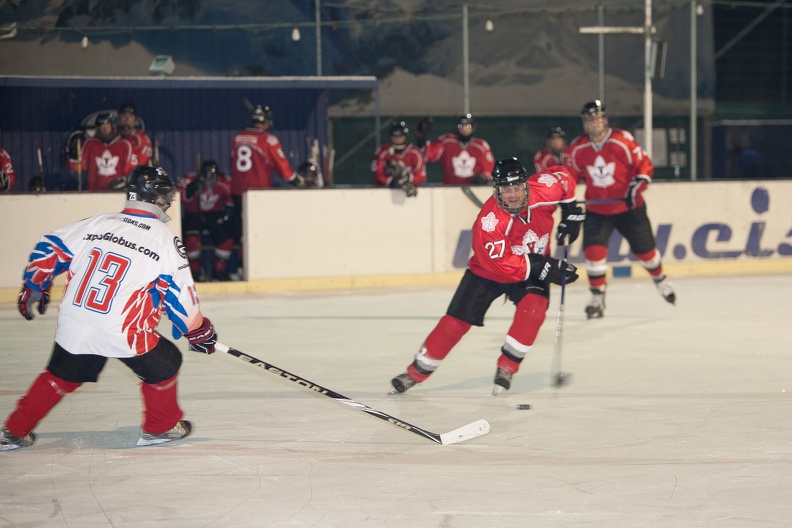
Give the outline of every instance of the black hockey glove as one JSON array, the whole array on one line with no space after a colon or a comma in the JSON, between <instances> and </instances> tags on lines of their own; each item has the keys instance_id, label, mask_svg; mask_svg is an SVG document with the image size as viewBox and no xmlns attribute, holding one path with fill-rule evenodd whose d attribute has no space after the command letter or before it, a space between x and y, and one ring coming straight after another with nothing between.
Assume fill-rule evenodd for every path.
<instances>
[{"instance_id":1,"label":"black hockey glove","mask_svg":"<svg viewBox=\"0 0 792 528\"><path fill-rule=\"evenodd\" d=\"M306 188L306 184L304 179L302 175L295 173L294 178L288 181L288 182L292 188L297 188L302 189Z\"/></svg>"},{"instance_id":2,"label":"black hockey glove","mask_svg":"<svg viewBox=\"0 0 792 528\"><path fill-rule=\"evenodd\" d=\"M479 173L474 175L471 179L471 185L487 185L491 182L486 173Z\"/></svg>"},{"instance_id":3,"label":"black hockey glove","mask_svg":"<svg viewBox=\"0 0 792 528\"><path fill-rule=\"evenodd\" d=\"M626 204L629 209L633 209L636 205L639 197L643 191L647 188L649 181L645 176L637 176L630 181L625 198Z\"/></svg>"},{"instance_id":4,"label":"black hockey glove","mask_svg":"<svg viewBox=\"0 0 792 528\"><path fill-rule=\"evenodd\" d=\"M18 296L18 309L22 316L27 320L32 320L34 317L33 308L34 304L38 303L38 313L44 315L48 306L50 297L49 288L43 291L35 290L25 285L20 292Z\"/></svg>"},{"instance_id":5,"label":"black hockey glove","mask_svg":"<svg viewBox=\"0 0 792 528\"><path fill-rule=\"evenodd\" d=\"M578 238L581 225L586 216L583 210L580 206L575 206L571 204L562 204L561 220L557 228L556 238L559 243L563 243L565 237L569 237L567 243L571 244Z\"/></svg>"},{"instance_id":6,"label":"black hockey glove","mask_svg":"<svg viewBox=\"0 0 792 528\"><path fill-rule=\"evenodd\" d=\"M198 191L199 185L198 178L192 181L185 186L185 198L188 200L192 199L193 195L194 197Z\"/></svg>"},{"instance_id":7,"label":"black hockey glove","mask_svg":"<svg viewBox=\"0 0 792 528\"><path fill-rule=\"evenodd\" d=\"M1 169L0 170L0 191L4 191L3 192L7 191L10 184L10 179L6 173Z\"/></svg>"},{"instance_id":8,"label":"black hockey glove","mask_svg":"<svg viewBox=\"0 0 792 528\"><path fill-rule=\"evenodd\" d=\"M189 342L189 351L199 352L207 354L211 354L215 352L215 347L218 338L213 325L209 319L204 317L201 326L189 332L185 335Z\"/></svg>"},{"instance_id":9,"label":"black hockey glove","mask_svg":"<svg viewBox=\"0 0 792 528\"><path fill-rule=\"evenodd\" d=\"M234 205L225 205L223 211L222 210L223 215L217 220L217 225L221 225L229 223L233 219Z\"/></svg>"},{"instance_id":10,"label":"black hockey glove","mask_svg":"<svg viewBox=\"0 0 792 528\"><path fill-rule=\"evenodd\" d=\"M120 177L113 180L109 183L109 186L111 190L125 190L126 186L126 178L122 177Z\"/></svg>"},{"instance_id":11,"label":"black hockey glove","mask_svg":"<svg viewBox=\"0 0 792 528\"><path fill-rule=\"evenodd\" d=\"M417 196L417 187L411 182L408 181L401 185L401 188L404 192L407 197L413 197Z\"/></svg>"},{"instance_id":12,"label":"black hockey glove","mask_svg":"<svg viewBox=\"0 0 792 528\"><path fill-rule=\"evenodd\" d=\"M551 257L538 254L530 254L531 275L539 280L546 281L555 284L570 283L574 282L578 279L577 268L568 262Z\"/></svg>"}]
</instances>

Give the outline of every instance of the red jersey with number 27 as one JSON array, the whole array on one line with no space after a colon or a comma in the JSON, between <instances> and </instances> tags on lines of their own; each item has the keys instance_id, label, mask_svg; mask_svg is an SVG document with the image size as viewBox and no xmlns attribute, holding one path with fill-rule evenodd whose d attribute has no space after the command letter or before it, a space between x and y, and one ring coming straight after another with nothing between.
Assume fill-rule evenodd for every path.
<instances>
[{"instance_id":1,"label":"red jersey with number 27","mask_svg":"<svg viewBox=\"0 0 792 528\"><path fill-rule=\"evenodd\" d=\"M557 166L552 168L558 173L544 172L531 176L528 182L530 192L529 207L515 216L501 209L492 196L485 202L473 226L473 254L468 263L469 269L477 275L499 283L514 283L526 280L530 273L529 254L549 255L554 223L553 212L557 203L575 202L575 180L568 177L567 169Z\"/></svg>"}]
</instances>

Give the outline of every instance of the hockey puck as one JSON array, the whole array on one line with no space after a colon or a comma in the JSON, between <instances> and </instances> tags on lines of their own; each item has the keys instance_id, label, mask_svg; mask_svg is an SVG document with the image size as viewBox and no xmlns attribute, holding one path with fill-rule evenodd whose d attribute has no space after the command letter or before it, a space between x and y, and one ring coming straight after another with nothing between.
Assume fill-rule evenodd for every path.
<instances>
[{"instance_id":1,"label":"hockey puck","mask_svg":"<svg viewBox=\"0 0 792 528\"><path fill-rule=\"evenodd\" d=\"M518 404L517 406L516 404L516 409L521 410L529 410L531 409L531 405L529 404Z\"/></svg>"}]
</instances>

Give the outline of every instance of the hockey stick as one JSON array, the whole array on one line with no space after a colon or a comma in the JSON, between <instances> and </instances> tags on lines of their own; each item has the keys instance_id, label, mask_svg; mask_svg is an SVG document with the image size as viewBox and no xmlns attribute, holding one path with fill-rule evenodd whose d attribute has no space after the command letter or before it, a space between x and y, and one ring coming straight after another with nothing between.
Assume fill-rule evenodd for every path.
<instances>
[{"instance_id":1,"label":"hockey stick","mask_svg":"<svg viewBox=\"0 0 792 528\"><path fill-rule=\"evenodd\" d=\"M315 392L333 399L352 408L384 420L392 424L442 445L447 445L460 442L485 435L490 431L490 424L482 419L446 433L440 434L434 433L403 421L385 413L378 411L335 392L286 371L221 343L217 343L214 349L235 356L244 361L309 389Z\"/></svg>"},{"instance_id":2,"label":"hockey stick","mask_svg":"<svg viewBox=\"0 0 792 528\"><path fill-rule=\"evenodd\" d=\"M559 312L554 342L553 360L551 370L551 374L552 382L554 387L560 387L566 384L570 378L570 373L564 373L561 369L562 335L562 329L564 316L565 298L566 276L562 274ZM566 263L568 259L568 237L565 236L563 240L563 262Z\"/></svg>"}]
</instances>

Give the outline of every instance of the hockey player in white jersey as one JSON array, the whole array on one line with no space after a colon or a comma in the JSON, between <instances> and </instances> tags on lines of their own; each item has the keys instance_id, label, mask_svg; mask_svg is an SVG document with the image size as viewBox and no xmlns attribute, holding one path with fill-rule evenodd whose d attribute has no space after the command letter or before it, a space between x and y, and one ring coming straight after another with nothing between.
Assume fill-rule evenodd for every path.
<instances>
[{"instance_id":1,"label":"hockey player in white jersey","mask_svg":"<svg viewBox=\"0 0 792 528\"><path fill-rule=\"evenodd\" d=\"M23 286L18 298L18 310L27 320L34 319L34 309L43 315L47 309L51 284L56 275L66 272L66 284L59 312L54 347L47 367L35 380L6 421L0 437L0 451L31 446L35 440L33 429L62 398L86 382L96 382L108 358L118 358L139 377L144 411L138 445L158 444L186 437L191 431L191 423L183 418L177 399L177 382L182 356L175 344L156 331L162 312L171 320L173 338L187 337L190 350L212 354L218 337L211 322L202 316L183 242L163 223L169 220L166 213L176 192L174 183L162 168L141 166L134 169L127 179L127 201L122 212L95 216L68 225L43 236L32 252L23 276Z\"/></svg>"}]
</instances>

